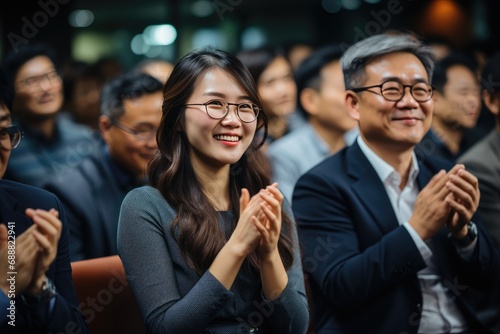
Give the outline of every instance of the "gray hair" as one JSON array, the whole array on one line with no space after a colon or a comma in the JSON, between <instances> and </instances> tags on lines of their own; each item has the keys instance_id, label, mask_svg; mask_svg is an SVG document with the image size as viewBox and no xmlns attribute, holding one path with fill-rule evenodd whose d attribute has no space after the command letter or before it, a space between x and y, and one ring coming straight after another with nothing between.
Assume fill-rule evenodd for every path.
<instances>
[{"instance_id":1,"label":"gray hair","mask_svg":"<svg viewBox=\"0 0 500 334\"><path fill-rule=\"evenodd\" d=\"M396 52L408 52L413 54L421 61L424 66L430 82L431 81L434 64L434 55L430 47L422 43L419 39L412 35L408 34L391 35L387 34L379 34L367 38L353 45L347 49L341 58L340 62L343 72L346 89L350 89L361 86L365 78L365 66L368 61L378 56Z\"/></svg>"}]
</instances>

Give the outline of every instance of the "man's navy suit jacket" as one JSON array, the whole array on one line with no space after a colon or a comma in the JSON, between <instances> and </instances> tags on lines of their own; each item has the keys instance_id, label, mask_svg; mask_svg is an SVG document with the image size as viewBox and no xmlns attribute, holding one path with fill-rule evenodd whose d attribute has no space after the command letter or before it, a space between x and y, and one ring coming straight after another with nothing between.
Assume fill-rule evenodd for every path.
<instances>
[{"instance_id":1,"label":"man's navy suit jacket","mask_svg":"<svg viewBox=\"0 0 500 334\"><path fill-rule=\"evenodd\" d=\"M60 178L56 178L44 185L45 189L55 194L62 202L67 214L70 236L70 250L72 261L108 256L117 254L117 231L119 214L122 201L132 186L131 184L124 187L118 184L117 177L110 164L110 156L105 154L103 149L98 154L88 157L75 169Z\"/></svg>"},{"instance_id":2,"label":"man's navy suit jacket","mask_svg":"<svg viewBox=\"0 0 500 334\"><path fill-rule=\"evenodd\" d=\"M19 295L15 298L16 314L15 328L2 321L0 328L0 333L60 333L75 330L78 326L82 333L88 333L88 328L83 318L77 308L79 303L73 283L68 244L68 232L63 207L55 195L41 189L6 180L0 180L0 223L6 224L11 221L15 223L14 231L17 238L34 223L24 214L27 208L50 210L52 207L59 212L59 217L63 224L61 235L58 245L57 256L45 275L54 282L58 293L56 297L52 316L48 319L37 319L37 314L45 314L49 303L43 304L30 313Z\"/></svg>"},{"instance_id":3,"label":"man's navy suit jacket","mask_svg":"<svg viewBox=\"0 0 500 334\"><path fill-rule=\"evenodd\" d=\"M422 295L416 273L427 266L406 228L399 224L383 184L357 143L356 143L319 164L301 177L295 187L292 205L295 218L299 228L299 237L303 253L303 266L311 286L314 322L318 333L417 333L422 307ZM450 290L449 301L456 301L471 325L499 332L498 300L494 301L496 309L489 307L493 288L497 292L500 273L500 255L479 221L479 217L474 216L473 221L477 222L479 233L476 249L471 260L467 261L461 259L444 226L432 240L434 257L444 285ZM421 190L439 170L448 167L429 158L419 162L418 186Z\"/></svg>"}]
</instances>

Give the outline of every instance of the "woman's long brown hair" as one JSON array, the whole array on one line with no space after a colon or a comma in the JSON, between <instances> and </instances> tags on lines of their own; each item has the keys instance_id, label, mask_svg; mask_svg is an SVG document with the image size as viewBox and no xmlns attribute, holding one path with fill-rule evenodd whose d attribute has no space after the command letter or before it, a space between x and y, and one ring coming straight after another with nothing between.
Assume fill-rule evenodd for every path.
<instances>
[{"instance_id":1,"label":"woman's long brown hair","mask_svg":"<svg viewBox=\"0 0 500 334\"><path fill-rule=\"evenodd\" d=\"M213 205L204 194L200 182L195 173L190 158L190 145L183 130L185 106L197 83L206 71L215 68L220 68L236 79L254 103L261 107L255 83L248 71L237 58L228 52L208 48L191 52L178 61L164 87L163 115L157 135L159 152L149 165L148 170L151 185L157 188L170 205L178 212L171 226L171 233L177 240L182 253L188 263L200 275L207 270L229 237L224 235L219 216ZM264 163L265 159L259 148L263 143L267 134L267 121L264 112L259 112L257 131L263 130L263 139L258 143L255 139L239 160L230 167L229 187L231 204L229 209L233 212L232 233L239 219L239 199L242 188L247 188L252 196L271 183ZM289 268L293 263L294 232L290 217L283 211L281 235L278 244L278 249L285 268ZM260 268L258 256L254 251L247 259L251 267L257 270Z\"/></svg>"}]
</instances>

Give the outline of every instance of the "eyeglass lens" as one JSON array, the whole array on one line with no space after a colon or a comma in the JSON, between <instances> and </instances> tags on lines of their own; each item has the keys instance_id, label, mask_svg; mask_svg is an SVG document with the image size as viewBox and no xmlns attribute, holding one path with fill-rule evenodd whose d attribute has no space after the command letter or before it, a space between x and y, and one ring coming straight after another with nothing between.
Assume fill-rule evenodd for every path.
<instances>
[{"instance_id":1,"label":"eyeglass lens","mask_svg":"<svg viewBox=\"0 0 500 334\"><path fill-rule=\"evenodd\" d=\"M136 129L129 128L129 127L123 124L117 120L113 120L112 123L120 129L135 136L136 139L141 140L149 140L155 137L157 132L157 128L152 126L148 126L146 125L140 128Z\"/></svg>"},{"instance_id":2,"label":"eyeglass lens","mask_svg":"<svg viewBox=\"0 0 500 334\"><path fill-rule=\"evenodd\" d=\"M41 75L30 77L21 81L21 83L25 86L30 88L39 86L42 81L46 78L52 84L56 84L61 83L61 78L57 72L58 71L53 71Z\"/></svg>"},{"instance_id":3,"label":"eyeglass lens","mask_svg":"<svg viewBox=\"0 0 500 334\"><path fill-rule=\"evenodd\" d=\"M386 81L381 87L381 92L384 98L391 101L397 101L403 97L405 91L405 87L400 83L396 81ZM413 97L416 101L423 102L428 101L432 96L433 89L429 84L422 82L418 82L411 86L410 90Z\"/></svg>"},{"instance_id":4,"label":"eyeglass lens","mask_svg":"<svg viewBox=\"0 0 500 334\"><path fill-rule=\"evenodd\" d=\"M206 107L207 112L209 116L215 119L219 119L223 118L227 114L228 110L230 104L224 101L218 100L215 100L207 102ZM240 119L244 122L252 122L257 118L259 110L258 106L254 104L250 103L243 103L237 105L237 112Z\"/></svg>"},{"instance_id":5,"label":"eyeglass lens","mask_svg":"<svg viewBox=\"0 0 500 334\"><path fill-rule=\"evenodd\" d=\"M149 128L139 129L135 130L135 135L138 140L149 140L155 137L157 132L157 129L155 128L151 128L147 127Z\"/></svg>"},{"instance_id":6,"label":"eyeglass lens","mask_svg":"<svg viewBox=\"0 0 500 334\"><path fill-rule=\"evenodd\" d=\"M21 140L22 136L21 130L15 126L9 126L11 127L7 127L0 130L0 144L2 148L7 150L11 150L17 147L19 144Z\"/></svg>"}]
</instances>

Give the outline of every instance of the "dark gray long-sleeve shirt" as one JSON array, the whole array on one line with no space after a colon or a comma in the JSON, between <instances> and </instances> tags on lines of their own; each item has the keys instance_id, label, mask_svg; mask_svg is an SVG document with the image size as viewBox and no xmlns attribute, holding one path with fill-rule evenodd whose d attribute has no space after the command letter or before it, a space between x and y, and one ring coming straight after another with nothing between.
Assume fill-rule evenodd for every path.
<instances>
[{"instance_id":1,"label":"dark gray long-sleeve shirt","mask_svg":"<svg viewBox=\"0 0 500 334\"><path fill-rule=\"evenodd\" d=\"M280 296L271 302L263 298L262 287L259 273L252 273L242 267L231 289L227 290L208 270L201 277L188 265L183 257L176 241L171 235L170 226L176 214L157 189L147 186L132 190L123 201L120 215L118 231L118 252L123 262L127 276L150 333L250 333L252 328L259 328L260 332L301 334L306 332L309 321L309 315L298 246L296 246L293 266L288 271L288 284ZM221 212L221 223L229 230L232 218L231 212Z\"/></svg>"}]
</instances>

